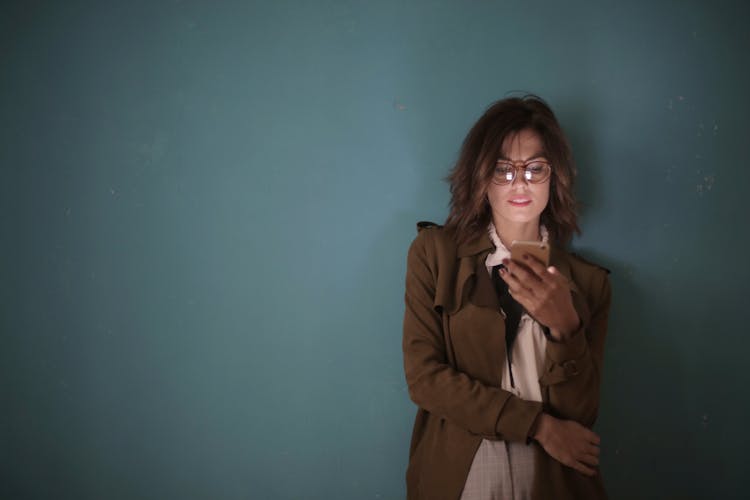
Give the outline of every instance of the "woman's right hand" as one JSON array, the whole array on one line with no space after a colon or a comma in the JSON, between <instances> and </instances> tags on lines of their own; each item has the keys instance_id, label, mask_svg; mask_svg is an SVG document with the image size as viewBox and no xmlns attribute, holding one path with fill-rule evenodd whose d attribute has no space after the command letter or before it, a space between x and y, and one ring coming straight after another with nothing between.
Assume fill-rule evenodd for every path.
<instances>
[{"instance_id":1,"label":"woman's right hand","mask_svg":"<svg viewBox=\"0 0 750 500\"><path fill-rule=\"evenodd\" d=\"M596 474L595 468L599 465L599 448L600 440L599 436L589 429L575 421L558 419L545 413L541 413L534 437L552 458L590 477Z\"/></svg>"}]
</instances>

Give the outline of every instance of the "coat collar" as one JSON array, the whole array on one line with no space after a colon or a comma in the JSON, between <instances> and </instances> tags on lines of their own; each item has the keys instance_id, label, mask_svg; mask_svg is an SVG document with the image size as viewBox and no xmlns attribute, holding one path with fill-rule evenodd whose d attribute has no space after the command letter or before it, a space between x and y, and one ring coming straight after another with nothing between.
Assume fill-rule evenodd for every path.
<instances>
[{"instance_id":1,"label":"coat collar","mask_svg":"<svg viewBox=\"0 0 750 500\"><path fill-rule=\"evenodd\" d=\"M476 254L494 249L494 246L489 235L486 231L479 236L460 244L457 249L457 257L460 258L468 257Z\"/></svg>"}]
</instances>

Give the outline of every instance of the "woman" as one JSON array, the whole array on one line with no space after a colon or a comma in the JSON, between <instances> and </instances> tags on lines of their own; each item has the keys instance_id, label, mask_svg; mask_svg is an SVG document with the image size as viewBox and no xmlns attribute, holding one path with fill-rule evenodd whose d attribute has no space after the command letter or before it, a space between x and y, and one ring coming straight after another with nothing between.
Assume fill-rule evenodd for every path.
<instances>
[{"instance_id":1,"label":"woman","mask_svg":"<svg viewBox=\"0 0 750 500\"><path fill-rule=\"evenodd\" d=\"M599 471L599 437L590 429L597 417L602 360L610 300L608 272L565 251L563 247L578 230L573 189L575 169L567 141L551 109L536 96L503 99L490 107L468 133L451 174L451 210L444 227L424 222L408 253L403 342L405 372L411 398L419 406L411 441L407 485L409 499L582 499L606 497ZM513 240L548 241L552 249L548 266L528 254L517 260L508 259Z\"/></svg>"}]
</instances>

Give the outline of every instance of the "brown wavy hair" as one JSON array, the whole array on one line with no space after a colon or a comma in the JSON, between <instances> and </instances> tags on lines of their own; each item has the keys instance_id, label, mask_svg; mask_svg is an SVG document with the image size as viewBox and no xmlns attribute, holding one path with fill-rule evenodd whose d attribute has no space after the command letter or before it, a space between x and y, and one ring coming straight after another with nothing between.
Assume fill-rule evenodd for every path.
<instances>
[{"instance_id":1,"label":"brown wavy hair","mask_svg":"<svg viewBox=\"0 0 750 500\"><path fill-rule=\"evenodd\" d=\"M477 237L486 231L491 219L491 209L487 196L488 188L491 182L496 162L502 151L504 139L526 129L534 130L539 136L543 144L545 156L552 166L549 202L541 214L540 221L549 230L550 240L558 244L567 245L574 233L581 234L577 222L577 203L573 189L576 172L570 145L551 108L540 97L533 95L506 98L493 103L472 127L464 140L457 160L446 180L450 183L451 200L449 213L445 225L453 230L459 244Z\"/></svg>"}]
</instances>

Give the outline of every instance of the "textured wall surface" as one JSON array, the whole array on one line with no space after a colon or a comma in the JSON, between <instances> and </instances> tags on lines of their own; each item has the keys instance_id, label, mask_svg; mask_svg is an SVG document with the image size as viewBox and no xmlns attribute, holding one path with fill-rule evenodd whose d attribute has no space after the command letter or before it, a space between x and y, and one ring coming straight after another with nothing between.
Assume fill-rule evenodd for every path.
<instances>
[{"instance_id":1,"label":"textured wall surface","mask_svg":"<svg viewBox=\"0 0 750 500\"><path fill-rule=\"evenodd\" d=\"M11 499L324 499L401 498L414 408L405 389L400 347L405 256L418 219L442 221L447 213L446 174L469 127L491 102L517 90L537 93L549 101L569 134L578 163L583 233L572 246L611 269L614 297L597 431L602 435L603 473L612 498L732 498L749 489L744 457L750 443L748 385L748 215L749 11L746 2L648 1L361 1L275 2L166 0L121 2L4 2L0 12L0 497Z\"/></svg>"}]
</instances>

